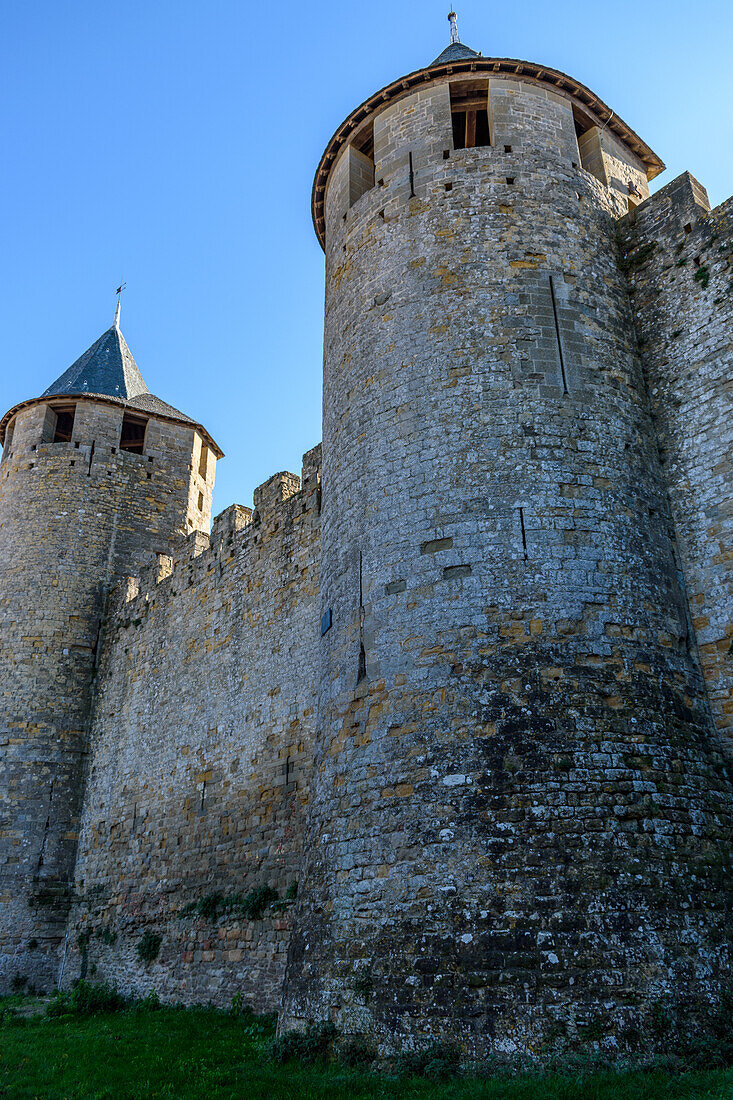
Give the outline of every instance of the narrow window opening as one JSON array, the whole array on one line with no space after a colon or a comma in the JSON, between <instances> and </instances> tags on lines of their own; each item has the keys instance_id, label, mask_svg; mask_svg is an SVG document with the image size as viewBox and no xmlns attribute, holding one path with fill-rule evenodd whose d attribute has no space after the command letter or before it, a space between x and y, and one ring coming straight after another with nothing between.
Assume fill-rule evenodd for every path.
<instances>
[{"instance_id":1,"label":"narrow window opening","mask_svg":"<svg viewBox=\"0 0 733 1100\"><path fill-rule=\"evenodd\" d=\"M491 146L491 139L488 109L488 81L473 81L450 84L450 93L454 149Z\"/></svg>"},{"instance_id":2,"label":"narrow window opening","mask_svg":"<svg viewBox=\"0 0 733 1100\"><path fill-rule=\"evenodd\" d=\"M522 543L524 560L528 560L527 544L525 524L523 507L519 507L519 513Z\"/></svg>"},{"instance_id":3,"label":"narrow window opening","mask_svg":"<svg viewBox=\"0 0 733 1100\"><path fill-rule=\"evenodd\" d=\"M146 418L125 413L123 417L120 441L120 450L143 455L146 429L148 422Z\"/></svg>"},{"instance_id":4,"label":"narrow window opening","mask_svg":"<svg viewBox=\"0 0 733 1100\"><path fill-rule=\"evenodd\" d=\"M448 160L450 156L450 151L448 150L444 150L443 153L443 158L444 160Z\"/></svg>"},{"instance_id":5,"label":"narrow window opening","mask_svg":"<svg viewBox=\"0 0 733 1100\"><path fill-rule=\"evenodd\" d=\"M204 497L202 492L199 492L198 497L198 507L199 511L203 511L204 505Z\"/></svg>"},{"instance_id":6,"label":"narrow window opening","mask_svg":"<svg viewBox=\"0 0 733 1100\"><path fill-rule=\"evenodd\" d=\"M51 807L53 800L54 781L52 780L49 786L48 798L47 815L45 821L42 839L38 857L37 868L39 872L43 866L44 862L47 840L50 827L50 823Z\"/></svg>"},{"instance_id":7,"label":"narrow window opening","mask_svg":"<svg viewBox=\"0 0 733 1100\"><path fill-rule=\"evenodd\" d=\"M409 172L410 192L410 196L414 197L415 195L414 179L415 180L414 174L413 155L411 151L409 153Z\"/></svg>"},{"instance_id":8,"label":"narrow window opening","mask_svg":"<svg viewBox=\"0 0 733 1100\"><path fill-rule=\"evenodd\" d=\"M512 151L512 146L510 145L504 145L504 152L507 153L511 153Z\"/></svg>"},{"instance_id":9,"label":"narrow window opening","mask_svg":"<svg viewBox=\"0 0 733 1100\"><path fill-rule=\"evenodd\" d=\"M567 396L568 390L562 342L559 321L553 276L549 275L549 281L550 291L558 351L562 380L563 394Z\"/></svg>"},{"instance_id":10,"label":"narrow window opening","mask_svg":"<svg viewBox=\"0 0 733 1100\"><path fill-rule=\"evenodd\" d=\"M363 681L366 677L366 656L363 636L363 632L365 616L363 601L363 562L362 553L360 550L359 557L359 635L360 647L357 678L357 684Z\"/></svg>"},{"instance_id":11,"label":"narrow window opening","mask_svg":"<svg viewBox=\"0 0 733 1100\"><path fill-rule=\"evenodd\" d=\"M201 798L200 807L200 811L203 812L205 807L206 783L206 779L204 779L202 783Z\"/></svg>"},{"instance_id":12,"label":"narrow window opening","mask_svg":"<svg viewBox=\"0 0 733 1100\"><path fill-rule=\"evenodd\" d=\"M206 480L208 472L209 449L203 442L201 446L199 466L199 475Z\"/></svg>"},{"instance_id":13,"label":"narrow window opening","mask_svg":"<svg viewBox=\"0 0 733 1100\"><path fill-rule=\"evenodd\" d=\"M685 234L690 234L692 231L692 226L689 222L684 226L684 230Z\"/></svg>"},{"instance_id":14,"label":"narrow window opening","mask_svg":"<svg viewBox=\"0 0 733 1100\"><path fill-rule=\"evenodd\" d=\"M505 182L509 185L513 185L515 182L515 177L507 177Z\"/></svg>"},{"instance_id":15,"label":"narrow window opening","mask_svg":"<svg viewBox=\"0 0 733 1100\"><path fill-rule=\"evenodd\" d=\"M453 186L452 182L447 182L449 183L445 183L445 191L448 192L452 190Z\"/></svg>"},{"instance_id":16,"label":"narrow window opening","mask_svg":"<svg viewBox=\"0 0 733 1100\"><path fill-rule=\"evenodd\" d=\"M76 405L70 405L61 407L53 406L52 411L56 417L54 432L52 441L53 443L64 442L71 442L74 425Z\"/></svg>"}]
</instances>

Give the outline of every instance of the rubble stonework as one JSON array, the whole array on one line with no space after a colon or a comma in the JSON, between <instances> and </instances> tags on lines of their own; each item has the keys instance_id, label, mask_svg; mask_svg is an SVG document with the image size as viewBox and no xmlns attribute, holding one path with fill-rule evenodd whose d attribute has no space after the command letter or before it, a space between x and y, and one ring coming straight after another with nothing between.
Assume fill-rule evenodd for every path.
<instances>
[{"instance_id":1,"label":"rubble stonework","mask_svg":"<svg viewBox=\"0 0 733 1100\"><path fill-rule=\"evenodd\" d=\"M623 222L624 265L627 269L640 345L647 374L652 412L674 519L679 554L695 632L714 717L729 754L733 753L733 505L730 494L733 477L733 419L731 412L733 341L733 199L711 211L705 189L686 172L656 194Z\"/></svg>"},{"instance_id":2,"label":"rubble stonework","mask_svg":"<svg viewBox=\"0 0 733 1100\"><path fill-rule=\"evenodd\" d=\"M124 589L109 616L95 704L92 759L87 784L65 975L67 983L90 966L129 993L154 987L166 999L188 1002L212 999L227 1003L239 992L259 1011L271 1010L280 1000L293 903L288 902L255 922L232 915L217 920L200 914L202 899L229 898L269 885L283 903L299 877L311 769L317 688L312 661L318 638L318 572L320 447L304 457L303 483L289 474L277 475L257 491L255 516L235 506L215 519L210 540L196 533L177 546L161 580L156 567L135 585L134 596ZM135 952L145 931L163 937L160 954L153 963L142 963Z\"/></svg>"},{"instance_id":3,"label":"rubble stonework","mask_svg":"<svg viewBox=\"0 0 733 1100\"><path fill-rule=\"evenodd\" d=\"M538 1054L556 1036L611 1036L619 1051L655 1043L654 1006L674 1014L715 1006L730 984L732 784L729 769L733 626L729 390L731 344L730 203L710 212L702 188L685 175L649 199L648 182L664 165L590 90L547 68L481 56L455 42L437 61L374 95L339 128L320 163L313 195L315 227L326 251L323 446L304 455L303 478L281 472L255 491L254 511L233 505L207 529L214 467L201 459L206 430L174 411L151 421L155 458L118 452L120 410L98 395L77 400L90 416L111 417L101 446L78 411L75 443L38 443L50 397L8 413L0 487L0 531L5 569L0 672L6 704L0 977L69 982L90 974L174 1001L229 1003L238 992L257 1009L280 1009L282 1028L330 1018L346 1032L366 1032L387 1049L451 1037L472 1055L517 1050ZM490 143L459 147L459 111L482 113ZM125 407L154 407L137 374ZM246 906L263 889L268 900L257 914Z\"/></svg>"}]
</instances>

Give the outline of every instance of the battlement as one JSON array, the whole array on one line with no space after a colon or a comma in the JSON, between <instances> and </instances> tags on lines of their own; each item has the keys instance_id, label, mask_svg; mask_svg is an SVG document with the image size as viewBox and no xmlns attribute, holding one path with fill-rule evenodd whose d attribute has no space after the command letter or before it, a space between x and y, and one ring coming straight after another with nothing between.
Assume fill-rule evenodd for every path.
<instances>
[{"instance_id":1,"label":"battlement","mask_svg":"<svg viewBox=\"0 0 733 1100\"><path fill-rule=\"evenodd\" d=\"M258 553L279 530L281 534L300 523L307 516L320 515L321 444L303 454L302 478L288 472L279 472L254 489L254 510L234 503L213 519L210 534L195 530L185 537L175 539L166 550L151 553L149 564L137 574L125 577L110 596L108 614L120 614L128 620L153 602L175 598L178 593L195 585L217 568L221 571L243 552Z\"/></svg>"}]
</instances>

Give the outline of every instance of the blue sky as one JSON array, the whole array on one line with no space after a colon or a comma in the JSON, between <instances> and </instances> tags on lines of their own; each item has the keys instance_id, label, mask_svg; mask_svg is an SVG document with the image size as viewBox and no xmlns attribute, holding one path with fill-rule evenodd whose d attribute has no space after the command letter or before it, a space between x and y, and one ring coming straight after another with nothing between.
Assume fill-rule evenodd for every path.
<instances>
[{"instance_id":1,"label":"blue sky","mask_svg":"<svg viewBox=\"0 0 733 1100\"><path fill-rule=\"evenodd\" d=\"M218 468L215 509L251 501L253 488L279 469L300 470L301 454L320 440L323 258L311 226L309 204L313 174L326 142L350 109L391 80L430 62L449 41L446 2L294 3L265 6L228 0L6 1L0 14L0 68L3 92L2 253L0 308L2 408L39 393L111 324L119 279L127 280L121 326L151 390L205 424L228 455ZM469 1L458 6L460 38L486 55L518 57L557 67L588 85L635 129L669 165L655 188L688 169L708 188L713 206L733 192L733 71L729 57L733 31L733 6L719 2L576 3L529 0L512 6Z\"/></svg>"}]
</instances>

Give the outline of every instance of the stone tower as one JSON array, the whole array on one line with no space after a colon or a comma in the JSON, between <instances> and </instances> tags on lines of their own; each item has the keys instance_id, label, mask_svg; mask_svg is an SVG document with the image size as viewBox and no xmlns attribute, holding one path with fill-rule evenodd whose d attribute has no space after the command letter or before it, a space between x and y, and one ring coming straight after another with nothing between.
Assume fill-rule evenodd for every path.
<instances>
[{"instance_id":1,"label":"stone tower","mask_svg":"<svg viewBox=\"0 0 733 1100\"><path fill-rule=\"evenodd\" d=\"M554 1035L613 1034L622 1048L650 1035L648 1014L661 998L673 1008L714 1002L729 975L731 786L708 706L678 563L672 519L635 337L626 276L618 260L617 223L648 196L648 181L664 167L652 150L590 90L560 72L526 62L483 57L454 40L436 61L372 95L338 128L319 165L313 192L314 222L326 255L322 533L321 696L304 872L286 982L283 1027L330 1017L346 1030L371 1032L387 1046L434 1037L457 1037L468 1051L540 1049Z\"/></svg>"},{"instance_id":2,"label":"stone tower","mask_svg":"<svg viewBox=\"0 0 733 1100\"><path fill-rule=\"evenodd\" d=\"M170 539L209 528L215 463L221 452L203 427L150 393L119 329L119 306L114 325L40 396L13 407L0 422L0 440L4 445L0 477L0 554L4 566L0 598L0 689L3 705L0 733L0 789L3 793L0 833L0 993L19 975L46 989L56 980L69 902L69 885L74 862L96 657L107 590L117 578L137 571L155 552L168 553Z\"/></svg>"}]
</instances>

